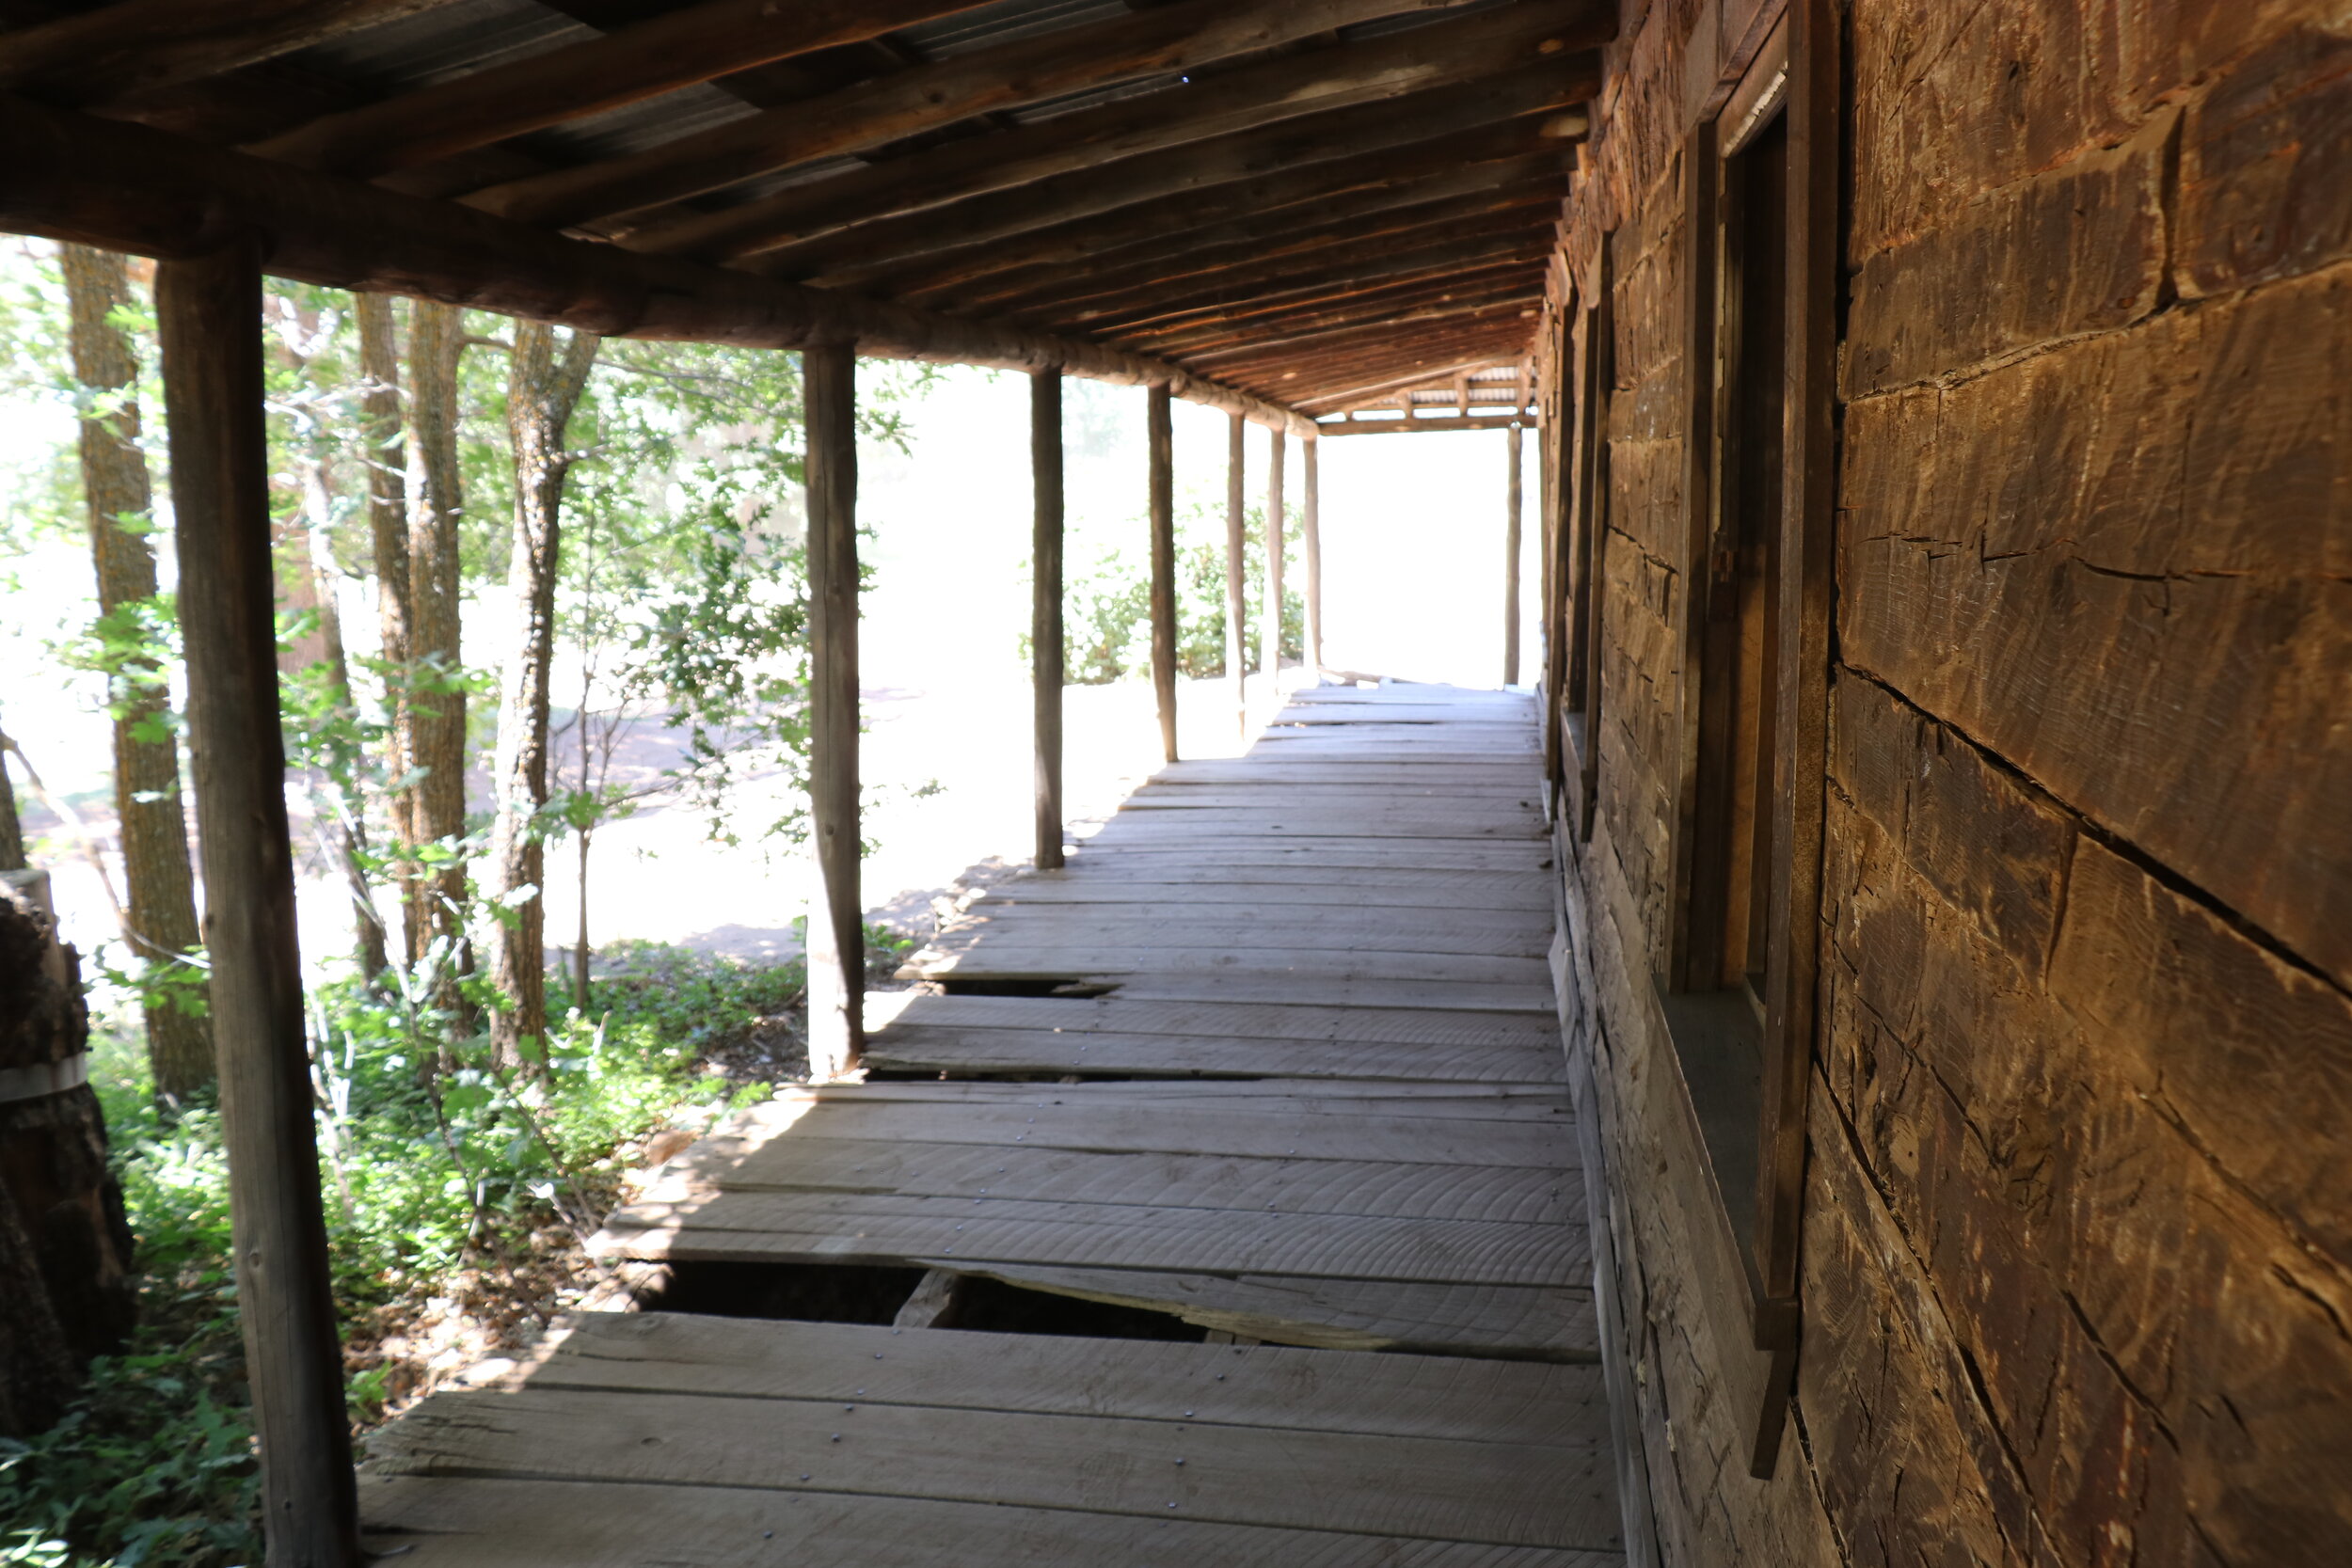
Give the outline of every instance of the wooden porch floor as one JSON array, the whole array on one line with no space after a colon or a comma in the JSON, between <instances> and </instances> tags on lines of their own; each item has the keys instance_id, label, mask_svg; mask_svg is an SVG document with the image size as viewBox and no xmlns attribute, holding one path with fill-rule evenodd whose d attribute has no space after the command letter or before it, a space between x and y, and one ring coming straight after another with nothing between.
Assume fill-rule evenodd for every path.
<instances>
[{"instance_id":1,"label":"wooden porch floor","mask_svg":"<svg viewBox=\"0 0 2352 1568\"><path fill-rule=\"evenodd\" d=\"M371 1544L427 1565L771 1562L801 1552L852 1564L1388 1564L1597 1568L1620 1560L1609 1417L1597 1361L1583 1196L1546 957L1553 928L1532 703L1503 694L1392 687L1302 692L1243 759L1172 765L1072 856L1071 869L1004 885L911 965L949 993L915 995L868 1046L872 1070L926 1077L784 1093L679 1157L600 1239L611 1255L693 1263L898 1264L1168 1313L1213 1331L1208 1343L651 1314L577 1317L536 1362L492 1388L439 1393L378 1437L361 1489ZM1097 995L970 994L1054 984Z\"/></svg>"}]
</instances>

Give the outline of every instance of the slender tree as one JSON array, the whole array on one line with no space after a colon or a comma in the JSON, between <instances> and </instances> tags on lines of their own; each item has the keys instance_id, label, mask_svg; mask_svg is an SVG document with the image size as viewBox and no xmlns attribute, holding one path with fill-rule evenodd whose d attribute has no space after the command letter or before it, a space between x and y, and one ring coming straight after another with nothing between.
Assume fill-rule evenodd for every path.
<instances>
[{"instance_id":1,"label":"slender tree","mask_svg":"<svg viewBox=\"0 0 2352 1568\"><path fill-rule=\"evenodd\" d=\"M126 263L119 255L68 244L60 249L70 313L70 350L82 406L78 445L104 644L117 649L141 649L158 610L156 561L146 537L152 519L151 481L138 440L137 364L129 334L119 317L131 301ZM167 690L156 663L135 650L113 659L113 755L119 828L127 888L123 935L135 954L148 966L183 964L199 940L176 737L168 722ZM204 994L199 982L148 990L144 1020L156 1094L171 1101L211 1082L215 1071L210 1022L186 998Z\"/></svg>"},{"instance_id":2,"label":"slender tree","mask_svg":"<svg viewBox=\"0 0 2352 1568\"><path fill-rule=\"evenodd\" d=\"M362 293L354 296L361 371L359 421L366 473L367 510L377 585L380 657L392 677L386 685L389 715L384 742L385 777L393 784L387 801L392 843L405 847L416 843L412 791L400 784L411 770L406 747L410 719L407 701L412 607L403 402L397 318L390 296ZM421 946L412 887L415 866L405 858L398 871L404 926L404 957L412 962Z\"/></svg>"},{"instance_id":3,"label":"slender tree","mask_svg":"<svg viewBox=\"0 0 2352 1568\"><path fill-rule=\"evenodd\" d=\"M460 309L420 300L411 306L407 388L409 604L406 628L410 679L402 727L404 758L412 778L407 843L416 847L460 839L466 832L465 775L467 712L460 642L460 524L463 509L458 437L458 363L465 343ZM451 860L408 883L410 962L437 942L446 954L442 1003L455 1004L454 975L464 969L466 874L462 862Z\"/></svg>"},{"instance_id":4,"label":"slender tree","mask_svg":"<svg viewBox=\"0 0 2352 1568\"><path fill-rule=\"evenodd\" d=\"M544 1039L546 1025L544 958L544 845L539 817L548 801L549 693L563 491L572 459L564 445L564 432L580 397L600 340L578 331L559 349L553 327L539 323L516 322L511 356L508 411L515 484L515 519L509 567L514 641L504 664L495 768L498 805L491 854L501 909L492 974L507 1004L493 1014L492 1037L501 1059L516 1060L525 1041Z\"/></svg>"}]
</instances>

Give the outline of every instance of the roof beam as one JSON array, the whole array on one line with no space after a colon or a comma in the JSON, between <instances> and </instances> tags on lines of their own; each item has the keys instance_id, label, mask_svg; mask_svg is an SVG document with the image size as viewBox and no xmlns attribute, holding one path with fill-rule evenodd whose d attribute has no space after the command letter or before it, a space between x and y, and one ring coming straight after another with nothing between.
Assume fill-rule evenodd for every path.
<instances>
[{"instance_id":1,"label":"roof beam","mask_svg":"<svg viewBox=\"0 0 2352 1568\"><path fill-rule=\"evenodd\" d=\"M1398 277L1453 266L1462 268L1539 257L1552 237L1548 214L1515 209L1482 223L1459 225L1448 237L1403 247L1393 239L1369 241L1304 259L1283 258L1259 267L1234 267L1184 290L1141 290L1065 311L1039 311L1033 318L1097 334L1120 336L1177 325L1183 318L1215 315L1293 291L1307 294L1337 289L1352 293Z\"/></svg>"},{"instance_id":2,"label":"roof beam","mask_svg":"<svg viewBox=\"0 0 2352 1568\"><path fill-rule=\"evenodd\" d=\"M976 8L986 0L807 0L782 9L771 0L706 0L698 5L576 43L477 71L313 120L247 148L255 153L312 168L372 176L445 157L565 120L612 109L758 65L873 38L892 29Z\"/></svg>"},{"instance_id":3,"label":"roof beam","mask_svg":"<svg viewBox=\"0 0 2352 1568\"><path fill-rule=\"evenodd\" d=\"M437 8L450 0L119 0L114 4L0 35L0 92L18 92L59 107L79 107L167 87L255 64L339 36Z\"/></svg>"},{"instance_id":4,"label":"roof beam","mask_svg":"<svg viewBox=\"0 0 2352 1568\"><path fill-rule=\"evenodd\" d=\"M1248 341L1220 349L1187 356L1187 361L1202 368L1245 376L1296 361L1303 355L1317 355L1368 341L1393 342L1406 339L1438 331L1488 326L1522 320L1520 312L1531 305L1529 296L1514 296L1506 299L1459 303L1418 314L1412 321L1382 320L1343 325L1285 341Z\"/></svg>"},{"instance_id":5,"label":"roof beam","mask_svg":"<svg viewBox=\"0 0 2352 1568\"><path fill-rule=\"evenodd\" d=\"M1431 372L1416 372L1401 377L1335 392L1316 392L1301 399L1301 409L1311 409L1320 419L1332 413L1397 405L1396 399L1409 399L1414 392L1444 384L1450 386L1453 374L1492 368L1498 361L1491 357L1458 361Z\"/></svg>"},{"instance_id":6,"label":"roof beam","mask_svg":"<svg viewBox=\"0 0 2352 1568\"><path fill-rule=\"evenodd\" d=\"M578 223L669 202L825 157L871 148L980 115L1142 77L1186 71L1207 63L1299 40L1336 25L1390 14L1410 0L1184 0L1179 4L1049 32L999 47L911 69L674 140L641 152L494 186L469 198L485 210L526 221Z\"/></svg>"},{"instance_id":7,"label":"roof beam","mask_svg":"<svg viewBox=\"0 0 2352 1568\"><path fill-rule=\"evenodd\" d=\"M1001 277L1032 269L1064 269L1141 245L1156 245L1216 225L1261 217L1272 223L1301 204L1377 191L1549 149L1565 157L1568 143L1540 133L1548 115L1486 124L1410 147L1380 149L1360 156L1330 160L1166 197L1150 204L1036 230L993 245L912 258L877 278L880 291L913 300L971 285L990 286Z\"/></svg>"},{"instance_id":8,"label":"roof beam","mask_svg":"<svg viewBox=\"0 0 2352 1568\"><path fill-rule=\"evenodd\" d=\"M1522 415L1459 415L1426 419L1404 418L1375 420L1319 420L1318 438L1335 436L1483 431L1514 428L1534 428L1538 422L1534 417Z\"/></svg>"},{"instance_id":9,"label":"roof beam","mask_svg":"<svg viewBox=\"0 0 2352 1568\"><path fill-rule=\"evenodd\" d=\"M1302 431L1309 421L1279 404L1193 375L1177 366L1089 341L861 299L672 258L644 256L519 225L447 201L417 197L203 145L134 123L99 119L0 96L0 229L167 260L204 253L235 235L258 235L271 274L346 289L415 294L615 336L787 349L850 341L870 356L1034 370L1058 366L1071 374L1127 384L1168 384L1174 394L1282 429Z\"/></svg>"},{"instance_id":10,"label":"roof beam","mask_svg":"<svg viewBox=\"0 0 2352 1568\"><path fill-rule=\"evenodd\" d=\"M988 312L1016 316L1034 311L1061 316L1097 302L1211 286L1233 274L1261 274L1270 267L1303 267L1328 254L1361 249L1378 240L1404 247L1431 243L1434 230L1454 235L1469 231L1462 225L1498 223L1506 213L1525 221L1534 216L1534 209L1556 210L1562 194L1555 180L1544 179L1381 212L1301 231L1286 243L1258 241L1180 251L1163 260L1083 275L1081 280L1065 280L1059 289L1045 284L1009 299L986 303ZM842 278L830 277L815 280L825 286L846 286Z\"/></svg>"},{"instance_id":11,"label":"roof beam","mask_svg":"<svg viewBox=\"0 0 2352 1568\"><path fill-rule=\"evenodd\" d=\"M904 270L882 265L837 271L824 279L829 285L859 287L942 309L964 311L1018 308L1017 303L1057 294L1069 288L1074 275L1089 288L1150 272L1201 268L1241 254L1279 254L1316 248L1342 233L1385 231L1406 226L1406 214L1453 202L1498 205L1524 191L1541 189L1556 201L1565 195L1561 158L1556 151L1539 151L1504 161L1454 167L1420 180L1378 184L1204 228L1163 233L1157 243L1104 256L1086 270L1049 266L1001 274L960 290L910 290L903 285ZM1156 211L1156 203L1136 214L1138 219Z\"/></svg>"},{"instance_id":12,"label":"roof beam","mask_svg":"<svg viewBox=\"0 0 2352 1568\"><path fill-rule=\"evenodd\" d=\"M1326 371L1336 384L1300 396L1297 406L1310 413L1328 412L1374 396L1423 387L1461 372L1471 372L1491 367L1511 356L1487 350L1476 353L1436 356L1432 362L1416 361L1386 370L1375 368L1368 372L1338 365Z\"/></svg>"},{"instance_id":13,"label":"roof beam","mask_svg":"<svg viewBox=\"0 0 2352 1568\"><path fill-rule=\"evenodd\" d=\"M911 256L992 244L1025 232L1282 168L1351 157L1388 146L1407 145L1424 132L1444 133L1560 105L1592 86L1582 71L1564 71L1552 61L1540 61L1479 82L1372 103L1070 173L953 206L905 214L782 247L746 262L753 270L791 277L828 270L845 258L879 253Z\"/></svg>"},{"instance_id":14,"label":"roof beam","mask_svg":"<svg viewBox=\"0 0 2352 1568\"><path fill-rule=\"evenodd\" d=\"M633 248L728 260L799 245L821 247L857 228L905 219L920 213L1120 164L1309 117L1495 75L1547 57L1545 46L1568 34L1534 24L1530 8L1516 6L1390 37L1261 62L1192 83L897 158L854 172L803 183L727 209L653 221L625 239ZM1597 71L1568 71L1549 60L1550 75L1587 86L1583 95L1547 94L1545 106L1577 101L1597 86ZM809 255L812 266L860 252L862 237ZM1514 117L1492 111L1473 124Z\"/></svg>"},{"instance_id":15,"label":"roof beam","mask_svg":"<svg viewBox=\"0 0 2352 1568\"><path fill-rule=\"evenodd\" d=\"M1155 354L1187 357L1243 343L1278 344L1294 342L1327 330L1378 323L1398 326L1435 318L1468 305L1539 300L1541 277L1531 277L1523 263L1514 263L1465 277L1454 276L1436 281L1418 281L1402 290L1355 295L1328 307L1273 315L1248 323L1218 323L1151 341Z\"/></svg>"}]
</instances>

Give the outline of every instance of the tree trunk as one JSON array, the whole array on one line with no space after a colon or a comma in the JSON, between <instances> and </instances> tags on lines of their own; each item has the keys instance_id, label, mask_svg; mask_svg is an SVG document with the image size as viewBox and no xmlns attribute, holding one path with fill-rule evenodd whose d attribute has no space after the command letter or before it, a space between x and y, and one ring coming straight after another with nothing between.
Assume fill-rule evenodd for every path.
<instances>
[{"instance_id":1,"label":"tree trunk","mask_svg":"<svg viewBox=\"0 0 2352 1568\"><path fill-rule=\"evenodd\" d=\"M76 380L100 401L79 423L79 451L101 617L129 616L156 594L156 561L142 531L153 521L150 478L138 442L137 365L127 332L109 316L131 302L125 262L117 255L69 244L60 247L70 311L70 348ZM117 684L113 737L117 813L127 889L124 938L135 953L149 965L177 964L199 940L176 738L166 723L167 694L161 686ZM210 1083L215 1074L209 1021L170 1000L150 999L144 1010L155 1094L171 1102Z\"/></svg>"},{"instance_id":2,"label":"tree trunk","mask_svg":"<svg viewBox=\"0 0 2352 1568\"><path fill-rule=\"evenodd\" d=\"M316 662L326 665L337 709L347 715L356 711L348 656L342 631L336 569L330 546L333 507L323 456L298 458L303 506L284 543L291 547L283 566L306 586L309 607L317 610ZM314 781L314 812L321 839L333 848L353 906L355 958L364 980L373 986L389 966L386 932L374 902L366 864L368 849L363 800L357 778L347 768L342 775Z\"/></svg>"},{"instance_id":3,"label":"tree trunk","mask_svg":"<svg viewBox=\"0 0 2352 1568\"><path fill-rule=\"evenodd\" d=\"M119 1187L109 1167L103 1113L86 1080L87 1026L75 951L57 942L48 908L46 873L0 872L0 969L11 981L0 993L0 1297L8 1303L0 1316L0 1434L24 1437L56 1421L91 1356L118 1349L133 1323L132 1241Z\"/></svg>"},{"instance_id":4,"label":"tree trunk","mask_svg":"<svg viewBox=\"0 0 2352 1568\"><path fill-rule=\"evenodd\" d=\"M387 682L388 724L385 744L385 776L395 784L387 793L392 844L405 848L416 843L412 791L396 784L410 772L407 750L409 715L405 686L410 657L409 626L413 611L407 528L405 441L397 323L391 298L364 293L355 295L362 377L360 408L368 487L368 513L378 592L380 657L394 674ZM405 856L393 873L401 893L405 959L412 961L421 945L413 895L414 866Z\"/></svg>"},{"instance_id":5,"label":"tree trunk","mask_svg":"<svg viewBox=\"0 0 2352 1568\"><path fill-rule=\"evenodd\" d=\"M415 779L409 805L412 845L459 840L465 833L467 699L461 685L459 523L463 509L457 435L457 369L462 347L462 312L457 308L421 300L412 303L409 365L409 655L414 675L405 719L405 753ZM437 943L443 955L437 1004L457 1006L455 977L465 971L465 869L453 861L437 871L422 871L410 882L412 963Z\"/></svg>"},{"instance_id":6,"label":"tree trunk","mask_svg":"<svg viewBox=\"0 0 2352 1568\"><path fill-rule=\"evenodd\" d=\"M506 1004L493 1014L491 1037L501 1061L522 1058L526 1041L542 1041L546 1033L544 847L537 817L548 798L549 682L554 627L554 595L560 546L562 494L571 459L564 449L564 431L581 394L599 340L577 331L559 356L553 328L543 323L516 322L507 406L515 472L516 515L509 573L516 641L504 667L495 771L498 806L492 850L495 880L504 909L498 927L492 974Z\"/></svg>"},{"instance_id":7,"label":"tree trunk","mask_svg":"<svg viewBox=\"0 0 2352 1568\"><path fill-rule=\"evenodd\" d=\"M1245 462L1246 420L1238 414L1231 416L1228 459L1225 567L1226 583L1224 660L1232 689L1238 732L1248 734L1247 671L1247 626Z\"/></svg>"}]
</instances>

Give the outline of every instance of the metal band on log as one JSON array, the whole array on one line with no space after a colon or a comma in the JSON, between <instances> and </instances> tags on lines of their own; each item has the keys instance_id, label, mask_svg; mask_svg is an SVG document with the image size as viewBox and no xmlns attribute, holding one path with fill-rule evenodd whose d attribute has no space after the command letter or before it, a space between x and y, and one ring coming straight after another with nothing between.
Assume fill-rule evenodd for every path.
<instances>
[{"instance_id":1,"label":"metal band on log","mask_svg":"<svg viewBox=\"0 0 2352 1568\"><path fill-rule=\"evenodd\" d=\"M1286 407L1186 372L1180 367L1079 339L956 318L564 237L454 205L272 163L127 122L103 120L0 96L0 141L11 153L0 166L0 229L167 260L198 255L238 232L257 236L267 273L334 287L420 295L613 336L796 349L824 341L854 341L861 355L1032 371L1057 365L1069 373L1123 385L1168 384L1172 394L1273 427L1303 432L1310 421Z\"/></svg>"}]
</instances>

